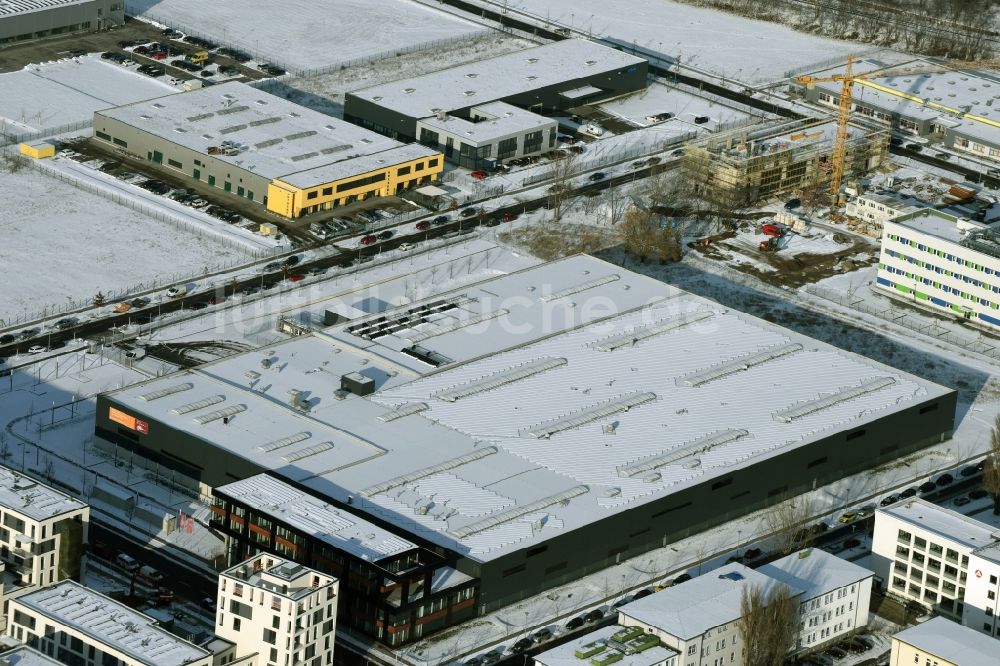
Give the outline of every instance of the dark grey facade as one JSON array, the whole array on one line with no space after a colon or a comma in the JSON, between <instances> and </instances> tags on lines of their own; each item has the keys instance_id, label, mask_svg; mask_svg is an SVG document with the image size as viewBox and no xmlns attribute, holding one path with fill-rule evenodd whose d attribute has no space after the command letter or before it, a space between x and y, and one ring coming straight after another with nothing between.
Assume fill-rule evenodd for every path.
<instances>
[{"instance_id":1,"label":"dark grey facade","mask_svg":"<svg viewBox=\"0 0 1000 666\"><path fill-rule=\"evenodd\" d=\"M648 64L643 62L622 68L593 72L584 77L568 79L552 85L526 90L514 95L487 100L480 98L464 107L444 110L450 115L468 119L472 108L492 101L503 101L518 107L543 115L550 114L593 101L606 99L642 90L646 87ZM417 140L417 121L430 115L411 116L369 100L363 99L352 93L346 93L344 107L344 119L398 140L411 142ZM592 86L599 91L588 95L565 98L561 93L582 88Z\"/></svg>"},{"instance_id":2,"label":"dark grey facade","mask_svg":"<svg viewBox=\"0 0 1000 666\"><path fill-rule=\"evenodd\" d=\"M726 475L713 478L573 530L539 544L483 563L451 552L458 569L480 580L479 613L490 611L626 559L676 541L838 479L867 470L951 437L956 403L956 392L949 391L850 430L839 432L809 444L776 453ZM134 412L105 394L97 400L96 436L116 446L120 458L127 450L212 488L268 470L207 442L150 419L146 434L123 427L109 418L109 407ZM444 549L375 516L364 517L444 555ZM329 498L323 498L349 513L354 511Z\"/></svg>"},{"instance_id":3,"label":"dark grey facade","mask_svg":"<svg viewBox=\"0 0 1000 666\"><path fill-rule=\"evenodd\" d=\"M148 161L156 167L176 175L195 179L234 195L260 203L266 204L268 188L271 180L253 172L173 142L134 126L95 112L93 128L93 139L136 159Z\"/></svg>"},{"instance_id":4,"label":"dark grey facade","mask_svg":"<svg viewBox=\"0 0 1000 666\"><path fill-rule=\"evenodd\" d=\"M0 48L28 41L77 32L89 32L107 29L125 23L124 0L92 0L62 4L55 2L44 3L33 0L13 0L0 6Z\"/></svg>"}]
</instances>

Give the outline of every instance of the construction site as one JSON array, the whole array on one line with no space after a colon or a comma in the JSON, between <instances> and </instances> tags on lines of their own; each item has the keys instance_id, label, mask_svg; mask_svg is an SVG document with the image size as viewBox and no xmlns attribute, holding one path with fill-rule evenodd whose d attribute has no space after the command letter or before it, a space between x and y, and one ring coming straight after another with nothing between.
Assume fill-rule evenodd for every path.
<instances>
[{"instance_id":1,"label":"construction site","mask_svg":"<svg viewBox=\"0 0 1000 666\"><path fill-rule=\"evenodd\" d=\"M721 210L732 210L799 191L821 192L828 190L834 178L834 159L838 127L835 119L820 121L785 121L764 126L742 128L711 136L687 146L681 166L699 196L714 204ZM843 175L847 177L860 175L877 167L887 159L890 134L888 128L852 121L847 124L843 152Z\"/></svg>"}]
</instances>

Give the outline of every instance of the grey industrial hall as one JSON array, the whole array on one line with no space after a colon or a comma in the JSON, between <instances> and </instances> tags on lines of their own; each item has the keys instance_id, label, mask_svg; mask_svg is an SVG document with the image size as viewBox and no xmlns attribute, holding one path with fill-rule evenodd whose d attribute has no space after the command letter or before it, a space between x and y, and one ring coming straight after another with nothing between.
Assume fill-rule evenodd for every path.
<instances>
[{"instance_id":1,"label":"grey industrial hall","mask_svg":"<svg viewBox=\"0 0 1000 666\"><path fill-rule=\"evenodd\" d=\"M124 0L1 0L0 5L0 48L23 42L64 34L102 30L125 23Z\"/></svg>"}]
</instances>

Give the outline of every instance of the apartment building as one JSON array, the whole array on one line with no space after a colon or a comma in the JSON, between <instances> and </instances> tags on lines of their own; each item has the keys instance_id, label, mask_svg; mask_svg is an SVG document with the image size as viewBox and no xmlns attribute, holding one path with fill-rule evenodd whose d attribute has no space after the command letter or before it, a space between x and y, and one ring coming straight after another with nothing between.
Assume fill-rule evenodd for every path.
<instances>
[{"instance_id":1,"label":"apartment building","mask_svg":"<svg viewBox=\"0 0 1000 666\"><path fill-rule=\"evenodd\" d=\"M876 286L894 295L908 297L921 306L944 311L995 329L1000 327L1000 246L1000 227L986 225L931 209L923 209L896 217L884 225Z\"/></svg>"},{"instance_id":2,"label":"apartment building","mask_svg":"<svg viewBox=\"0 0 1000 666\"><path fill-rule=\"evenodd\" d=\"M0 468L0 560L16 586L23 592L66 579L81 580L81 559L88 540L89 506L53 488L7 468Z\"/></svg>"},{"instance_id":3,"label":"apartment building","mask_svg":"<svg viewBox=\"0 0 1000 666\"><path fill-rule=\"evenodd\" d=\"M899 216L919 210L917 206L890 195L873 193L860 195L852 198L847 202L845 213L851 226L862 233L877 238L881 237L883 228L886 222Z\"/></svg>"},{"instance_id":4,"label":"apartment building","mask_svg":"<svg viewBox=\"0 0 1000 666\"><path fill-rule=\"evenodd\" d=\"M996 666L1000 661L1000 640L984 636L970 628L962 626L943 617L937 617L906 629L894 635L892 639L889 666Z\"/></svg>"},{"instance_id":5,"label":"apartment building","mask_svg":"<svg viewBox=\"0 0 1000 666\"><path fill-rule=\"evenodd\" d=\"M161 627L152 618L91 589L69 580L26 594L10 601L7 634L63 664L85 666L213 666L212 653L172 634Z\"/></svg>"},{"instance_id":6,"label":"apartment building","mask_svg":"<svg viewBox=\"0 0 1000 666\"><path fill-rule=\"evenodd\" d=\"M975 549L992 544L995 540L991 527L957 512L938 506L919 498L912 498L876 511L872 552L872 563L877 583L890 594L904 600L917 602L955 620L960 620L963 615L970 557Z\"/></svg>"},{"instance_id":7,"label":"apartment building","mask_svg":"<svg viewBox=\"0 0 1000 666\"><path fill-rule=\"evenodd\" d=\"M776 561L759 567L757 571L802 591L800 599L800 623L796 651L812 650L837 640L867 624L874 573L869 570L820 549L807 549L787 556Z\"/></svg>"},{"instance_id":8,"label":"apartment building","mask_svg":"<svg viewBox=\"0 0 1000 666\"><path fill-rule=\"evenodd\" d=\"M236 645L234 655L237 660L246 659L255 666L322 666L332 663L335 637L339 583L337 579L291 561L267 554L261 554L223 572L219 577L216 635Z\"/></svg>"}]
</instances>

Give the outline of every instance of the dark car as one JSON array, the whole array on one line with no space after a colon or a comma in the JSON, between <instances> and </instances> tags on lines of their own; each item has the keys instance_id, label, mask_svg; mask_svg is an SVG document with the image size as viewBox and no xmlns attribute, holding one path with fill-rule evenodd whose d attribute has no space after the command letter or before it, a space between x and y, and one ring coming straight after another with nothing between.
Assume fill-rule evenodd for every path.
<instances>
[{"instance_id":1,"label":"dark car","mask_svg":"<svg viewBox=\"0 0 1000 666\"><path fill-rule=\"evenodd\" d=\"M111 60L113 55L118 55L117 53L110 51L106 51L101 54L101 58L107 60Z\"/></svg>"},{"instance_id":2,"label":"dark car","mask_svg":"<svg viewBox=\"0 0 1000 666\"><path fill-rule=\"evenodd\" d=\"M801 200L798 198L794 198L787 201L784 205L785 210L792 210L797 208L801 206Z\"/></svg>"},{"instance_id":3,"label":"dark car","mask_svg":"<svg viewBox=\"0 0 1000 666\"><path fill-rule=\"evenodd\" d=\"M697 124L704 124L708 122L709 122L710 118L706 116L698 116L694 118L694 123Z\"/></svg>"},{"instance_id":4,"label":"dark car","mask_svg":"<svg viewBox=\"0 0 1000 666\"><path fill-rule=\"evenodd\" d=\"M293 255L284 259L282 263L284 267L292 267L297 265L301 262L301 257L297 255Z\"/></svg>"},{"instance_id":5,"label":"dark car","mask_svg":"<svg viewBox=\"0 0 1000 666\"><path fill-rule=\"evenodd\" d=\"M15 336L10 334L4 334L0 336L0 344L4 345L12 343L16 340Z\"/></svg>"},{"instance_id":6,"label":"dark car","mask_svg":"<svg viewBox=\"0 0 1000 666\"><path fill-rule=\"evenodd\" d=\"M588 176L588 180L594 182L602 180L607 176L602 172L597 172Z\"/></svg>"},{"instance_id":7,"label":"dark car","mask_svg":"<svg viewBox=\"0 0 1000 666\"><path fill-rule=\"evenodd\" d=\"M431 228L431 222L426 220L419 222L414 226L417 231L425 231Z\"/></svg>"},{"instance_id":8,"label":"dark car","mask_svg":"<svg viewBox=\"0 0 1000 666\"><path fill-rule=\"evenodd\" d=\"M959 472L960 476L965 477L969 477L977 475L980 471L978 467L970 465L970 466L965 467Z\"/></svg>"},{"instance_id":9,"label":"dark car","mask_svg":"<svg viewBox=\"0 0 1000 666\"><path fill-rule=\"evenodd\" d=\"M467 208L462 210L460 214L463 218L467 218L476 215L478 211L474 208Z\"/></svg>"},{"instance_id":10,"label":"dark car","mask_svg":"<svg viewBox=\"0 0 1000 666\"><path fill-rule=\"evenodd\" d=\"M391 230L384 230L377 235L380 240L387 240L392 238L395 234L395 232Z\"/></svg>"},{"instance_id":11,"label":"dark car","mask_svg":"<svg viewBox=\"0 0 1000 666\"><path fill-rule=\"evenodd\" d=\"M634 599L640 599L652 594L651 590L647 588L644 588L635 593Z\"/></svg>"},{"instance_id":12,"label":"dark car","mask_svg":"<svg viewBox=\"0 0 1000 666\"><path fill-rule=\"evenodd\" d=\"M758 558L762 556L762 550L759 548L751 548L746 551L743 555L743 560L753 560Z\"/></svg>"},{"instance_id":13,"label":"dark car","mask_svg":"<svg viewBox=\"0 0 1000 666\"><path fill-rule=\"evenodd\" d=\"M574 630L579 628L584 625L584 621L582 617L576 617L571 619L567 622L565 626L567 630Z\"/></svg>"},{"instance_id":14,"label":"dark car","mask_svg":"<svg viewBox=\"0 0 1000 666\"><path fill-rule=\"evenodd\" d=\"M588 622L596 622L604 618L604 612L600 609L595 609L585 614L584 618Z\"/></svg>"},{"instance_id":15,"label":"dark car","mask_svg":"<svg viewBox=\"0 0 1000 666\"><path fill-rule=\"evenodd\" d=\"M431 220L431 224L435 226L441 225L449 222L449 217L446 215L440 215Z\"/></svg>"},{"instance_id":16,"label":"dark car","mask_svg":"<svg viewBox=\"0 0 1000 666\"><path fill-rule=\"evenodd\" d=\"M679 584L691 580L691 575L684 573L674 579L674 585Z\"/></svg>"},{"instance_id":17,"label":"dark car","mask_svg":"<svg viewBox=\"0 0 1000 666\"><path fill-rule=\"evenodd\" d=\"M583 154L586 150L585 146L573 145L575 146L570 146L565 149L575 154Z\"/></svg>"},{"instance_id":18,"label":"dark car","mask_svg":"<svg viewBox=\"0 0 1000 666\"><path fill-rule=\"evenodd\" d=\"M165 71L163 67L155 66L151 66L145 71L143 73L151 77L158 77L164 75Z\"/></svg>"},{"instance_id":19,"label":"dark car","mask_svg":"<svg viewBox=\"0 0 1000 666\"><path fill-rule=\"evenodd\" d=\"M973 489L968 495L969 498L974 500L983 498L988 496L989 493L983 489Z\"/></svg>"},{"instance_id":20,"label":"dark car","mask_svg":"<svg viewBox=\"0 0 1000 666\"><path fill-rule=\"evenodd\" d=\"M143 42L136 40L123 40L118 42L118 47L123 49L141 44Z\"/></svg>"},{"instance_id":21,"label":"dark car","mask_svg":"<svg viewBox=\"0 0 1000 666\"><path fill-rule=\"evenodd\" d=\"M200 71L200 76L203 77L209 77L213 75L212 71L208 69L204 69Z\"/></svg>"},{"instance_id":22,"label":"dark car","mask_svg":"<svg viewBox=\"0 0 1000 666\"><path fill-rule=\"evenodd\" d=\"M523 652L532 646L533 642L530 638L522 638L514 643L511 648L511 652L518 654Z\"/></svg>"},{"instance_id":23,"label":"dark car","mask_svg":"<svg viewBox=\"0 0 1000 666\"><path fill-rule=\"evenodd\" d=\"M880 506L885 507L893 504L898 501L898 497L895 495L890 495L880 500Z\"/></svg>"},{"instance_id":24,"label":"dark car","mask_svg":"<svg viewBox=\"0 0 1000 666\"><path fill-rule=\"evenodd\" d=\"M826 654L836 659L841 659L847 656L847 653L843 650L835 646L826 650Z\"/></svg>"},{"instance_id":25,"label":"dark car","mask_svg":"<svg viewBox=\"0 0 1000 666\"><path fill-rule=\"evenodd\" d=\"M149 55L151 51L148 47L144 46L138 46L133 49L133 53L145 56Z\"/></svg>"},{"instance_id":26,"label":"dark car","mask_svg":"<svg viewBox=\"0 0 1000 666\"><path fill-rule=\"evenodd\" d=\"M908 498L915 496L918 492L916 488L910 487L901 492L899 496L902 500Z\"/></svg>"},{"instance_id":27,"label":"dark car","mask_svg":"<svg viewBox=\"0 0 1000 666\"><path fill-rule=\"evenodd\" d=\"M951 484L954 480L953 476L949 473L945 473L939 477L935 482L936 486L942 487Z\"/></svg>"},{"instance_id":28,"label":"dark car","mask_svg":"<svg viewBox=\"0 0 1000 666\"><path fill-rule=\"evenodd\" d=\"M972 501L968 497L959 497L954 500L954 506L963 506L970 503Z\"/></svg>"},{"instance_id":29,"label":"dark car","mask_svg":"<svg viewBox=\"0 0 1000 666\"><path fill-rule=\"evenodd\" d=\"M369 234L362 237L359 241L360 244L365 246L373 244L377 241L377 236Z\"/></svg>"},{"instance_id":30,"label":"dark car","mask_svg":"<svg viewBox=\"0 0 1000 666\"><path fill-rule=\"evenodd\" d=\"M548 628L544 628L536 632L532 637L535 643L541 643L546 641L552 638L553 634L552 630Z\"/></svg>"},{"instance_id":31,"label":"dark car","mask_svg":"<svg viewBox=\"0 0 1000 666\"><path fill-rule=\"evenodd\" d=\"M263 269L264 272L273 272L277 271L281 269L281 263L276 261L275 262L271 262L265 265Z\"/></svg>"},{"instance_id":32,"label":"dark car","mask_svg":"<svg viewBox=\"0 0 1000 666\"><path fill-rule=\"evenodd\" d=\"M912 151L916 152L920 152L923 148L922 144L910 143L911 144L906 144L905 148Z\"/></svg>"},{"instance_id":33,"label":"dark car","mask_svg":"<svg viewBox=\"0 0 1000 666\"><path fill-rule=\"evenodd\" d=\"M131 300L130 305L134 308L141 308L146 306L150 303L150 299L145 297L141 297Z\"/></svg>"},{"instance_id":34,"label":"dark car","mask_svg":"<svg viewBox=\"0 0 1000 666\"><path fill-rule=\"evenodd\" d=\"M76 320L72 318L64 318L57 321L52 325L59 330L64 330L70 328L76 324Z\"/></svg>"},{"instance_id":35,"label":"dark car","mask_svg":"<svg viewBox=\"0 0 1000 666\"><path fill-rule=\"evenodd\" d=\"M935 490L937 487L935 483L929 481L922 484L918 487L919 492L924 493L928 493Z\"/></svg>"},{"instance_id":36,"label":"dark car","mask_svg":"<svg viewBox=\"0 0 1000 666\"><path fill-rule=\"evenodd\" d=\"M861 545L860 539L854 538L850 538L843 543L843 548L848 549L855 548Z\"/></svg>"}]
</instances>

